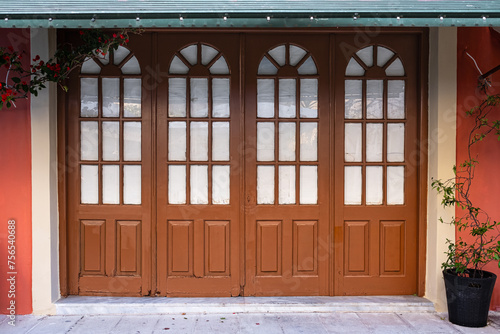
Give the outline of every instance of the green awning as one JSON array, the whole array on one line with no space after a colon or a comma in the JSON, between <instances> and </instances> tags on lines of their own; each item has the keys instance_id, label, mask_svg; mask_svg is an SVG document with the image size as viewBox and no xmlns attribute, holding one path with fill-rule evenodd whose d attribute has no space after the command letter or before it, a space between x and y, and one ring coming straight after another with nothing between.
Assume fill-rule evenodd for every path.
<instances>
[{"instance_id":1,"label":"green awning","mask_svg":"<svg viewBox=\"0 0 500 334\"><path fill-rule=\"evenodd\" d=\"M113 28L134 27L155 28L176 27L218 27L222 28L241 27L340 27L363 26L500 26L500 0L333 0L176 0L172 1L154 0L70 0L63 1L45 0L14 1L10 0L0 0L0 27L9 28L47 27L62 28Z\"/></svg>"}]
</instances>

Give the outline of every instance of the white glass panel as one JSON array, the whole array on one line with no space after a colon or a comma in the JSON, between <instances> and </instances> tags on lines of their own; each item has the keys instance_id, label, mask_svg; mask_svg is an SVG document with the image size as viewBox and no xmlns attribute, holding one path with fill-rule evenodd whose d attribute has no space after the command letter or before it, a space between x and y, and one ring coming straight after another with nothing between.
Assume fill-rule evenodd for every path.
<instances>
[{"instance_id":1,"label":"white glass panel","mask_svg":"<svg viewBox=\"0 0 500 334\"><path fill-rule=\"evenodd\" d=\"M208 161L208 122L191 122L190 127L190 161Z\"/></svg>"},{"instance_id":2,"label":"white glass panel","mask_svg":"<svg viewBox=\"0 0 500 334\"><path fill-rule=\"evenodd\" d=\"M344 204L349 205L360 205L362 196L362 166L345 166L344 187Z\"/></svg>"},{"instance_id":3,"label":"white glass panel","mask_svg":"<svg viewBox=\"0 0 500 334\"><path fill-rule=\"evenodd\" d=\"M257 166L257 204L274 204L275 176L275 171L274 166Z\"/></svg>"},{"instance_id":4,"label":"white glass panel","mask_svg":"<svg viewBox=\"0 0 500 334\"><path fill-rule=\"evenodd\" d=\"M175 56L172 61L170 66L169 73L172 74L186 74L189 72L189 68L188 67L179 57Z\"/></svg>"},{"instance_id":5,"label":"white glass panel","mask_svg":"<svg viewBox=\"0 0 500 334\"><path fill-rule=\"evenodd\" d=\"M230 155L230 131L229 122L212 122L212 159L214 161L229 161Z\"/></svg>"},{"instance_id":6,"label":"white glass panel","mask_svg":"<svg viewBox=\"0 0 500 334\"><path fill-rule=\"evenodd\" d=\"M274 123L268 122L257 122L257 161L274 161L275 140Z\"/></svg>"},{"instance_id":7,"label":"white glass panel","mask_svg":"<svg viewBox=\"0 0 500 334\"><path fill-rule=\"evenodd\" d=\"M367 80L366 84L367 104L366 109L367 107L367 119L383 119L383 80Z\"/></svg>"},{"instance_id":8,"label":"white glass panel","mask_svg":"<svg viewBox=\"0 0 500 334\"><path fill-rule=\"evenodd\" d=\"M141 135L142 133L141 122L124 122L124 135L123 133L124 139L124 161L141 161Z\"/></svg>"},{"instance_id":9,"label":"white glass panel","mask_svg":"<svg viewBox=\"0 0 500 334\"><path fill-rule=\"evenodd\" d=\"M110 57L109 59L110 52L106 52L104 56L100 53L99 53L95 50L92 51L92 52L103 65L108 65L109 63Z\"/></svg>"},{"instance_id":10,"label":"white glass panel","mask_svg":"<svg viewBox=\"0 0 500 334\"><path fill-rule=\"evenodd\" d=\"M362 80L345 80L345 119L362 119Z\"/></svg>"},{"instance_id":11,"label":"white glass panel","mask_svg":"<svg viewBox=\"0 0 500 334\"><path fill-rule=\"evenodd\" d=\"M383 123L366 123L366 162L381 162L383 158L382 148L383 148Z\"/></svg>"},{"instance_id":12,"label":"white glass panel","mask_svg":"<svg viewBox=\"0 0 500 334\"><path fill-rule=\"evenodd\" d=\"M388 80L388 116L386 116L390 119L405 119L405 80Z\"/></svg>"},{"instance_id":13,"label":"white glass panel","mask_svg":"<svg viewBox=\"0 0 500 334\"><path fill-rule=\"evenodd\" d=\"M168 204L186 204L186 165L168 165Z\"/></svg>"},{"instance_id":14,"label":"white glass panel","mask_svg":"<svg viewBox=\"0 0 500 334\"><path fill-rule=\"evenodd\" d=\"M169 122L168 147L168 159L171 161L186 161L186 126L186 122Z\"/></svg>"},{"instance_id":15,"label":"white glass panel","mask_svg":"<svg viewBox=\"0 0 500 334\"><path fill-rule=\"evenodd\" d=\"M317 166L300 166L300 195L299 204L318 204L318 183Z\"/></svg>"},{"instance_id":16,"label":"white glass panel","mask_svg":"<svg viewBox=\"0 0 500 334\"><path fill-rule=\"evenodd\" d=\"M190 169L190 204L208 204L208 166L204 165L192 165Z\"/></svg>"},{"instance_id":17,"label":"white glass panel","mask_svg":"<svg viewBox=\"0 0 500 334\"><path fill-rule=\"evenodd\" d=\"M104 165L102 170L103 204L120 204L120 169L118 165Z\"/></svg>"},{"instance_id":18,"label":"white glass panel","mask_svg":"<svg viewBox=\"0 0 500 334\"><path fill-rule=\"evenodd\" d=\"M212 114L213 117L218 117L225 118L230 116L230 98L229 100L230 92L230 84L229 79L221 78L214 78L212 81Z\"/></svg>"},{"instance_id":19,"label":"white glass panel","mask_svg":"<svg viewBox=\"0 0 500 334\"><path fill-rule=\"evenodd\" d=\"M212 204L230 204L230 166L224 166L214 165L212 171Z\"/></svg>"},{"instance_id":20,"label":"white glass panel","mask_svg":"<svg viewBox=\"0 0 500 334\"><path fill-rule=\"evenodd\" d=\"M304 63L298 68L298 73L301 75L312 75L317 74L317 69L313 59L311 58L313 57L308 57Z\"/></svg>"},{"instance_id":21,"label":"white glass panel","mask_svg":"<svg viewBox=\"0 0 500 334\"><path fill-rule=\"evenodd\" d=\"M357 52L356 55L369 67L373 66L373 46L369 46L362 49Z\"/></svg>"},{"instance_id":22,"label":"white glass panel","mask_svg":"<svg viewBox=\"0 0 500 334\"><path fill-rule=\"evenodd\" d=\"M83 64L82 63L81 72L83 74L99 74L101 70L101 68L95 61L90 58L86 58Z\"/></svg>"},{"instance_id":23,"label":"white glass panel","mask_svg":"<svg viewBox=\"0 0 500 334\"><path fill-rule=\"evenodd\" d=\"M292 118L296 116L296 79L279 79L279 118Z\"/></svg>"},{"instance_id":24,"label":"white glass panel","mask_svg":"<svg viewBox=\"0 0 500 334\"><path fill-rule=\"evenodd\" d=\"M215 49L211 47L206 45L202 45L202 63L203 65L207 65L219 52Z\"/></svg>"},{"instance_id":25,"label":"white glass panel","mask_svg":"<svg viewBox=\"0 0 500 334\"><path fill-rule=\"evenodd\" d=\"M300 118L318 118L318 83L317 79L300 79Z\"/></svg>"},{"instance_id":26,"label":"white glass panel","mask_svg":"<svg viewBox=\"0 0 500 334\"><path fill-rule=\"evenodd\" d=\"M285 54L286 49L285 45L281 45L281 46L276 47L268 52L272 57L280 66L284 66L285 64Z\"/></svg>"},{"instance_id":27,"label":"white glass panel","mask_svg":"<svg viewBox=\"0 0 500 334\"><path fill-rule=\"evenodd\" d=\"M122 46L118 46L118 50L114 50L114 63L115 65L119 65L128 55L130 52L129 50Z\"/></svg>"},{"instance_id":28,"label":"white glass panel","mask_svg":"<svg viewBox=\"0 0 500 334\"><path fill-rule=\"evenodd\" d=\"M181 50L180 52L188 62L192 65L196 65L197 63L197 45L191 45Z\"/></svg>"},{"instance_id":29,"label":"white glass panel","mask_svg":"<svg viewBox=\"0 0 500 334\"><path fill-rule=\"evenodd\" d=\"M119 117L120 107L120 82L118 78L102 78L102 91L103 101L102 105L103 111L103 117Z\"/></svg>"},{"instance_id":30,"label":"white glass panel","mask_svg":"<svg viewBox=\"0 0 500 334\"><path fill-rule=\"evenodd\" d=\"M98 117L98 78L80 78L81 86L81 117Z\"/></svg>"},{"instance_id":31,"label":"white glass panel","mask_svg":"<svg viewBox=\"0 0 500 334\"><path fill-rule=\"evenodd\" d=\"M296 182L295 170L295 166L279 166L279 204L296 204L295 194L296 188L295 182Z\"/></svg>"},{"instance_id":32,"label":"white glass panel","mask_svg":"<svg viewBox=\"0 0 500 334\"><path fill-rule=\"evenodd\" d=\"M81 131L80 145L81 151L81 160L87 160L94 161L98 160L98 142L99 144L98 136L98 121L80 121Z\"/></svg>"},{"instance_id":33,"label":"white glass panel","mask_svg":"<svg viewBox=\"0 0 500 334\"><path fill-rule=\"evenodd\" d=\"M345 162L358 162L362 161L362 123L345 123Z\"/></svg>"},{"instance_id":34,"label":"white glass panel","mask_svg":"<svg viewBox=\"0 0 500 334\"><path fill-rule=\"evenodd\" d=\"M390 64L386 69L386 71L385 71L387 76L403 76L405 73L403 65L400 59L398 58Z\"/></svg>"},{"instance_id":35,"label":"white glass panel","mask_svg":"<svg viewBox=\"0 0 500 334\"><path fill-rule=\"evenodd\" d=\"M365 72L364 68L353 58L351 58L346 69L346 76L364 76Z\"/></svg>"},{"instance_id":36,"label":"white glass panel","mask_svg":"<svg viewBox=\"0 0 500 334\"><path fill-rule=\"evenodd\" d=\"M125 78L124 81L124 117L141 117L141 79L135 79Z\"/></svg>"},{"instance_id":37,"label":"white glass panel","mask_svg":"<svg viewBox=\"0 0 500 334\"><path fill-rule=\"evenodd\" d=\"M186 78L169 78L169 108L168 113L169 117L186 117Z\"/></svg>"},{"instance_id":38,"label":"white glass panel","mask_svg":"<svg viewBox=\"0 0 500 334\"><path fill-rule=\"evenodd\" d=\"M381 205L383 202L383 166L366 166L366 205Z\"/></svg>"},{"instance_id":39,"label":"white glass panel","mask_svg":"<svg viewBox=\"0 0 500 334\"><path fill-rule=\"evenodd\" d=\"M208 79L204 78L193 78L190 80L191 90L191 117L208 117Z\"/></svg>"},{"instance_id":40,"label":"white glass panel","mask_svg":"<svg viewBox=\"0 0 500 334\"><path fill-rule=\"evenodd\" d=\"M98 165L81 165L81 204L98 204L99 200L99 180Z\"/></svg>"},{"instance_id":41,"label":"white glass panel","mask_svg":"<svg viewBox=\"0 0 500 334\"><path fill-rule=\"evenodd\" d=\"M400 204L404 204L404 166L387 166L387 204L394 205Z\"/></svg>"},{"instance_id":42,"label":"white glass panel","mask_svg":"<svg viewBox=\"0 0 500 334\"><path fill-rule=\"evenodd\" d=\"M123 196L123 200L124 204L141 204L141 165L125 165L123 168L124 177L123 184L124 182Z\"/></svg>"},{"instance_id":43,"label":"white glass panel","mask_svg":"<svg viewBox=\"0 0 500 334\"><path fill-rule=\"evenodd\" d=\"M274 79L257 79L257 116L260 118L270 118L274 117Z\"/></svg>"},{"instance_id":44,"label":"white glass panel","mask_svg":"<svg viewBox=\"0 0 500 334\"><path fill-rule=\"evenodd\" d=\"M378 46L377 49L377 64L379 67L383 67L392 57L394 54L395 53L388 49L387 48Z\"/></svg>"},{"instance_id":45,"label":"white glass panel","mask_svg":"<svg viewBox=\"0 0 500 334\"><path fill-rule=\"evenodd\" d=\"M103 160L108 161L120 161L120 124L118 121L114 122L107 122L102 122L102 148Z\"/></svg>"},{"instance_id":46,"label":"white glass panel","mask_svg":"<svg viewBox=\"0 0 500 334\"><path fill-rule=\"evenodd\" d=\"M122 67L121 69L123 74L129 74L127 75L136 74L140 74L141 72L140 66L138 61L136 57L134 56L128 60Z\"/></svg>"},{"instance_id":47,"label":"white glass panel","mask_svg":"<svg viewBox=\"0 0 500 334\"><path fill-rule=\"evenodd\" d=\"M300 161L317 161L318 137L318 122L300 122Z\"/></svg>"},{"instance_id":48,"label":"white glass panel","mask_svg":"<svg viewBox=\"0 0 500 334\"><path fill-rule=\"evenodd\" d=\"M211 74L229 74L229 69L226 61L224 57L225 56L220 56L220 57L209 69Z\"/></svg>"},{"instance_id":49,"label":"white glass panel","mask_svg":"<svg viewBox=\"0 0 500 334\"><path fill-rule=\"evenodd\" d=\"M388 123L387 126L387 161L392 162L403 162L404 160L405 131L405 127L403 123Z\"/></svg>"},{"instance_id":50,"label":"white glass panel","mask_svg":"<svg viewBox=\"0 0 500 334\"><path fill-rule=\"evenodd\" d=\"M272 64L270 60L265 56L262 60L259 65L258 72L259 75L272 75L276 74L278 70L274 64Z\"/></svg>"},{"instance_id":51,"label":"white glass panel","mask_svg":"<svg viewBox=\"0 0 500 334\"><path fill-rule=\"evenodd\" d=\"M303 49L299 47L292 45L290 47L290 65L292 66L296 66L301 59L305 56L307 52Z\"/></svg>"},{"instance_id":52,"label":"white glass panel","mask_svg":"<svg viewBox=\"0 0 500 334\"><path fill-rule=\"evenodd\" d=\"M279 122L279 161L295 161L296 143L296 124L287 122Z\"/></svg>"}]
</instances>

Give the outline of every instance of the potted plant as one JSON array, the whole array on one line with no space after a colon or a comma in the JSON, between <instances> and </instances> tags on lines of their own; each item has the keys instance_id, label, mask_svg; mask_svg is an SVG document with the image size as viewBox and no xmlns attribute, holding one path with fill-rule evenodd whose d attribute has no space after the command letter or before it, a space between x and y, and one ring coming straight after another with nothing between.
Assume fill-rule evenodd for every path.
<instances>
[{"instance_id":1,"label":"potted plant","mask_svg":"<svg viewBox=\"0 0 500 334\"><path fill-rule=\"evenodd\" d=\"M474 118L474 124L468 135L467 159L457 167L453 167L454 177L448 180L432 179L432 186L442 197L442 206L447 207L458 207L458 215L449 222L454 225L461 234L455 242L447 240L448 248L446 252L447 259L442 265L447 299L449 318L450 322L458 325L470 327L483 327L487 325L488 314L491 297L496 279L496 275L482 269L485 265L493 261L498 262L500 268L500 238L499 222L493 220L486 211L474 204L471 194L471 189L475 173L475 169L478 163L477 157L473 155L472 148L489 135L496 135L500 141L500 120L490 120L494 112L500 111L500 95L488 96L477 106L467 111L467 115ZM441 217L439 221L444 222Z\"/></svg>"}]
</instances>

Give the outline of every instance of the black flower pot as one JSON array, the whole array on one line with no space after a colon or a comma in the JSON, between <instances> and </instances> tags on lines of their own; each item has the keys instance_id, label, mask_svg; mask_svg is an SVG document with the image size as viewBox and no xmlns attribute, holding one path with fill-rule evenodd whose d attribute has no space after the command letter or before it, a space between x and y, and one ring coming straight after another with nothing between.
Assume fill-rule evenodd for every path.
<instances>
[{"instance_id":1,"label":"black flower pot","mask_svg":"<svg viewBox=\"0 0 500 334\"><path fill-rule=\"evenodd\" d=\"M487 325L488 313L493 290L497 276L491 272L483 271L482 272L471 269L467 271L470 277L462 277L457 275L455 271L451 269L443 270L447 299L449 318L450 322L461 326L472 327L483 327Z\"/></svg>"}]
</instances>

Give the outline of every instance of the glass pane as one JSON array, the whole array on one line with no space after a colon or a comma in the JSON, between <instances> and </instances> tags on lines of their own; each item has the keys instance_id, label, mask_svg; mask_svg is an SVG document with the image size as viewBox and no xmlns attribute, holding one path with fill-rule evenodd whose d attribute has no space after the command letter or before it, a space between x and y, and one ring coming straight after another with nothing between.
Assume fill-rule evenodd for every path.
<instances>
[{"instance_id":1,"label":"glass pane","mask_svg":"<svg viewBox=\"0 0 500 334\"><path fill-rule=\"evenodd\" d=\"M318 83L317 79L300 79L300 118L318 118Z\"/></svg>"},{"instance_id":2,"label":"glass pane","mask_svg":"<svg viewBox=\"0 0 500 334\"><path fill-rule=\"evenodd\" d=\"M270 60L265 56L264 57L260 63L259 65L258 72L259 75L272 75L276 74L278 70L274 64L272 64Z\"/></svg>"},{"instance_id":3,"label":"glass pane","mask_svg":"<svg viewBox=\"0 0 500 334\"><path fill-rule=\"evenodd\" d=\"M124 117L141 117L141 90L142 92L141 83L141 79L130 79L125 78L124 81Z\"/></svg>"},{"instance_id":4,"label":"glass pane","mask_svg":"<svg viewBox=\"0 0 500 334\"><path fill-rule=\"evenodd\" d=\"M279 161L295 161L296 141L296 124L288 122L279 122Z\"/></svg>"},{"instance_id":5,"label":"glass pane","mask_svg":"<svg viewBox=\"0 0 500 334\"><path fill-rule=\"evenodd\" d=\"M140 66L138 61L136 57L134 56L128 60L122 67L121 69L123 74L131 75L134 74L140 74L141 72Z\"/></svg>"},{"instance_id":6,"label":"glass pane","mask_svg":"<svg viewBox=\"0 0 500 334\"><path fill-rule=\"evenodd\" d=\"M300 161L317 161L318 136L318 122L300 122Z\"/></svg>"},{"instance_id":7,"label":"glass pane","mask_svg":"<svg viewBox=\"0 0 500 334\"><path fill-rule=\"evenodd\" d=\"M141 135L142 133L141 122L124 122L124 135L123 133L124 139L124 161L141 161Z\"/></svg>"},{"instance_id":8,"label":"glass pane","mask_svg":"<svg viewBox=\"0 0 500 334\"><path fill-rule=\"evenodd\" d=\"M169 122L168 147L168 159L171 161L186 161L186 122Z\"/></svg>"},{"instance_id":9,"label":"glass pane","mask_svg":"<svg viewBox=\"0 0 500 334\"><path fill-rule=\"evenodd\" d=\"M168 165L168 204L186 204L186 165Z\"/></svg>"},{"instance_id":10,"label":"glass pane","mask_svg":"<svg viewBox=\"0 0 500 334\"><path fill-rule=\"evenodd\" d=\"M311 58L313 57L308 57L304 63L298 68L298 73L301 75L312 75L317 74L317 69L313 59Z\"/></svg>"},{"instance_id":11,"label":"glass pane","mask_svg":"<svg viewBox=\"0 0 500 334\"><path fill-rule=\"evenodd\" d=\"M295 194L296 188L295 181L296 183L295 170L295 166L279 166L279 204L296 204Z\"/></svg>"},{"instance_id":12,"label":"glass pane","mask_svg":"<svg viewBox=\"0 0 500 334\"><path fill-rule=\"evenodd\" d=\"M257 166L257 204L274 204L275 176L275 166Z\"/></svg>"},{"instance_id":13,"label":"glass pane","mask_svg":"<svg viewBox=\"0 0 500 334\"><path fill-rule=\"evenodd\" d=\"M390 119L405 119L405 80L389 80L388 83L388 116L386 116Z\"/></svg>"},{"instance_id":14,"label":"glass pane","mask_svg":"<svg viewBox=\"0 0 500 334\"><path fill-rule=\"evenodd\" d=\"M344 191L344 204L349 205L361 205L362 189L362 166L345 166Z\"/></svg>"},{"instance_id":15,"label":"glass pane","mask_svg":"<svg viewBox=\"0 0 500 334\"><path fill-rule=\"evenodd\" d=\"M204 78L190 78L191 100L191 117L208 117L208 79Z\"/></svg>"},{"instance_id":16,"label":"glass pane","mask_svg":"<svg viewBox=\"0 0 500 334\"><path fill-rule=\"evenodd\" d=\"M98 165L81 165L81 204L98 204L99 200L99 186Z\"/></svg>"},{"instance_id":17,"label":"glass pane","mask_svg":"<svg viewBox=\"0 0 500 334\"><path fill-rule=\"evenodd\" d=\"M108 65L109 63L110 57L109 59L110 53L111 52L106 52L105 55L100 54L102 53L97 53L96 49L95 51L94 49L92 52L103 65Z\"/></svg>"},{"instance_id":18,"label":"glass pane","mask_svg":"<svg viewBox=\"0 0 500 334\"><path fill-rule=\"evenodd\" d=\"M378 46L377 49L377 64L379 67L383 67L392 57L395 54L392 51L384 47Z\"/></svg>"},{"instance_id":19,"label":"glass pane","mask_svg":"<svg viewBox=\"0 0 500 334\"><path fill-rule=\"evenodd\" d=\"M191 122L190 127L190 161L208 161L208 122Z\"/></svg>"},{"instance_id":20,"label":"glass pane","mask_svg":"<svg viewBox=\"0 0 500 334\"><path fill-rule=\"evenodd\" d=\"M366 123L366 162L381 162L383 158L382 148L383 148L383 123Z\"/></svg>"},{"instance_id":21,"label":"glass pane","mask_svg":"<svg viewBox=\"0 0 500 334\"><path fill-rule=\"evenodd\" d=\"M285 45L281 45L281 46L276 47L268 52L272 57L280 66L284 66L285 64L285 54L286 49Z\"/></svg>"},{"instance_id":22,"label":"glass pane","mask_svg":"<svg viewBox=\"0 0 500 334\"><path fill-rule=\"evenodd\" d=\"M364 76L365 72L364 68L353 58L351 58L346 69L346 76Z\"/></svg>"},{"instance_id":23,"label":"glass pane","mask_svg":"<svg viewBox=\"0 0 500 334\"><path fill-rule=\"evenodd\" d=\"M296 116L296 79L279 79L279 118L292 118Z\"/></svg>"},{"instance_id":24,"label":"glass pane","mask_svg":"<svg viewBox=\"0 0 500 334\"><path fill-rule=\"evenodd\" d=\"M220 56L220 57L210 68L210 73L213 74L229 74L229 69L226 61L224 57L225 56Z\"/></svg>"},{"instance_id":25,"label":"glass pane","mask_svg":"<svg viewBox=\"0 0 500 334\"><path fill-rule=\"evenodd\" d=\"M122 46L118 46L118 50L114 50L114 63L115 65L119 65L126 57L130 52L129 50Z\"/></svg>"},{"instance_id":26,"label":"glass pane","mask_svg":"<svg viewBox=\"0 0 500 334\"><path fill-rule=\"evenodd\" d=\"M81 72L83 74L99 74L101 70L101 67L93 60L89 58L86 58L83 64L82 63Z\"/></svg>"},{"instance_id":27,"label":"glass pane","mask_svg":"<svg viewBox=\"0 0 500 334\"><path fill-rule=\"evenodd\" d=\"M94 161L98 160L98 146L99 142L98 135L98 121L80 121L81 131L80 145L81 153L81 160L87 160Z\"/></svg>"},{"instance_id":28,"label":"glass pane","mask_svg":"<svg viewBox=\"0 0 500 334\"><path fill-rule=\"evenodd\" d=\"M202 45L202 63L203 65L207 65L219 52L215 49L211 47L206 45Z\"/></svg>"},{"instance_id":29,"label":"glass pane","mask_svg":"<svg viewBox=\"0 0 500 334\"><path fill-rule=\"evenodd\" d=\"M307 52L303 49L299 47L292 45L290 45L290 65L292 66L296 66L299 62L306 54Z\"/></svg>"},{"instance_id":30,"label":"glass pane","mask_svg":"<svg viewBox=\"0 0 500 334\"><path fill-rule=\"evenodd\" d=\"M345 80L345 119L362 119L362 80Z\"/></svg>"},{"instance_id":31,"label":"glass pane","mask_svg":"<svg viewBox=\"0 0 500 334\"><path fill-rule=\"evenodd\" d=\"M108 161L120 161L120 122L107 122L102 122L102 148L103 160Z\"/></svg>"},{"instance_id":32,"label":"glass pane","mask_svg":"<svg viewBox=\"0 0 500 334\"><path fill-rule=\"evenodd\" d=\"M186 78L169 78L169 104L168 117L186 117Z\"/></svg>"},{"instance_id":33,"label":"glass pane","mask_svg":"<svg viewBox=\"0 0 500 334\"><path fill-rule=\"evenodd\" d=\"M98 117L98 78L80 78L81 88L81 114L80 112L81 117Z\"/></svg>"},{"instance_id":34,"label":"glass pane","mask_svg":"<svg viewBox=\"0 0 500 334\"><path fill-rule=\"evenodd\" d=\"M214 161L229 161L230 155L230 131L229 122L212 122L212 159Z\"/></svg>"},{"instance_id":35,"label":"glass pane","mask_svg":"<svg viewBox=\"0 0 500 334\"><path fill-rule=\"evenodd\" d=\"M196 65L197 63L197 45L191 45L181 50L180 52L185 59L192 65Z\"/></svg>"},{"instance_id":36,"label":"glass pane","mask_svg":"<svg viewBox=\"0 0 500 334\"><path fill-rule=\"evenodd\" d=\"M400 204L404 204L404 166L387 166L387 204L394 205Z\"/></svg>"},{"instance_id":37,"label":"glass pane","mask_svg":"<svg viewBox=\"0 0 500 334\"><path fill-rule=\"evenodd\" d=\"M387 162L403 162L404 160L405 131L405 127L404 123L388 123L387 126Z\"/></svg>"},{"instance_id":38,"label":"glass pane","mask_svg":"<svg viewBox=\"0 0 500 334\"><path fill-rule=\"evenodd\" d=\"M275 142L274 123L268 122L257 122L257 161L274 161Z\"/></svg>"},{"instance_id":39,"label":"glass pane","mask_svg":"<svg viewBox=\"0 0 500 334\"><path fill-rule=\"evenodd\" d=\"M125 165L123 168L124 177L123 184L124 182L123 196L123 200L124 204L141 204L141 165Z\"/></svg>"},{"instance_id":40,"label":"glass pane","mask_svg":"<svg viewBox=\"0 0 500 334\"><path fill-rule=\"evenodd\" d=\"M230 204L230 166L224 165L225 166L214 165L212 171L212 204Z\"/></svg>"},{"instance_id":41,"label":"glass pane","mask_svg":"<svg viewBox=\"0 0 500 334\"><path fill-rule=\"evenodd\" d=\"M187 74L189 71L189 69L187 65L182 61L181 61L179 57L175 56L174 57L171 63L169 71L170 74Z\"/></svg>"},{"instance_id":42,"label":"glass pane","mask_svg":"<svg viewBox=\"0 0 500 334\"><path fill-rule=\"evenodd\" d=\"M367 80L366 85L366 97L367 119L383 119L383 80Z\"/></svg>"},{"instance_id":43,"label":"glass pane","mask_svg":"<svg viewBox=\"0 0 500 334\"><path fill-rule=\"evenodd\" d=\"M383 202L383 166L366 166L366 205L381 205Z\"/></svg>"},{"instance_id":44,"label":"glass pane","mask_svg":"<svg viewBox=\"0 0 500 334\"><path fill-rule=\"evenodd\" d=\"M369 46L362 49L357 52L356 55L369 67L373 66L373 46Z\"/></svg>"},{"instance_id":45,"label":"glass pane","mask_svg":"<svg viewBox=\"0 0 500 334\"><path fill-rule=\"evenodd\" d=\"M274 79L257 79L257 116L261 118L270 118L274 117Z\"/></svg>"},{"instance_id":46,"label":"glass pane","mask_svg":"<svg viewBox=\"0 0 500 334\"><path fill-rule=\"evenodd\" d=\"M222 118L230 116L230 102L229 98L230 94L230 90L229 79L214 78L212 81L212 98L213 104L212 109L213 117L222 117Z\"/></svg>"},{"instance_id":47,"label":"glass pane","mask_svg":"<svg viewBox=\"0 0 500 334\"><path fill-rule=\"evenodd\" d=\"M386 69L386 71L385 71L387 76L404 76L404 74L405 74L403 65L400 59L398 58L390 64Z\"/></svg>"},{"instance_id":48,"label":"glass pane","mask_svg":"<svg viewBox=\"0 0 500 334\"><path fill-rule=\"evenodd\" d=\"M358 162L362 161L362 123L345 123L345 162Z\"/></svg>"},{"instance_id":49,"label":"glass pane","mask_svg":"<svg viewBox=\"0 0 500 334\"><path fill-rule=\"evenodd\" d=\"M103 110L103 117L119 117L120 107L120 83L119 78L102 78L102 88L103 102L102 106Z\"/></svg>"},{"instance_id":50,"label":"glass pane","mask_svg":"<svg viewBox=\"0 0 500 334\"><path fill-rule=\"evenodd\" d=\"M208 204L208 166L204 165L192 165L190 169L190 204Z\"/></svg>"},{"instance_id":51,"label":"glass pane","mask_svg":"<svg viewBox=\"0 0 500 334\"><path fill-rule=\"evenodd\" d=\"M102 170L103 186L102 184L103 190L103 204L120 204L120 173L119 169L120 169L118 165L104 165Z\"/></svg>"},{"instance_id":52,"label":"glass pane","mask_svg":"<svg viewBox=\"0 0 500 334\"><path fill-rule=\"evenodd\" d=\"M318 183L317 166L300 166L300 195L299 204L318 204Z\"/></svg>"}]
</instances>

